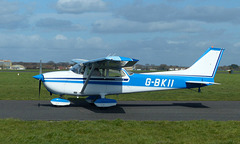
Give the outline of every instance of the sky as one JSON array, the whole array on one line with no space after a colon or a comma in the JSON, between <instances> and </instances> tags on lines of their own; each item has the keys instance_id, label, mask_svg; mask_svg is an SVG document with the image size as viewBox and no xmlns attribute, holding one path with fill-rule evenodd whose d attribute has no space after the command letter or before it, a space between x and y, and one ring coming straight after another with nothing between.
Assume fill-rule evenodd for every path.
<instances>
[{"instance_id":1,"label":"sky","mask_svg":"<svg viewBox=\"0 0 240 144\"><path fill-rule=\"evenodd\" d=\"M240 3L236 0L160 0L50 0L0 0L0 59L10 60L14 62L39 62L40 58L44 62L52 61L57 62L71 62L72 59L94 59L111 55L121 56L139 59L139 64L153 64L158 65L163 64L185 66L191 66L208 48L212 46L225 49L220 65L228 65L235 64L240 65Z\"/></svg>"}]
</instances>

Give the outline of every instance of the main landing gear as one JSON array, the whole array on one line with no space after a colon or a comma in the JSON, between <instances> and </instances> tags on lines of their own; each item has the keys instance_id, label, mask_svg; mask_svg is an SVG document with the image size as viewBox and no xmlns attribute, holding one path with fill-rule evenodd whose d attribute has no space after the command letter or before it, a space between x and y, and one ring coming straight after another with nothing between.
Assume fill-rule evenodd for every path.
<instances>
[{"instance_id":1,"label":"main landing gear","mask_svg":"<svg viewBox=\"0 0 240 144\"><path fill-rule=\"evenodd\" d=\"M102 96L90 96L86 98L86 101L89 103L93 103L98 107L109 107L116 106L117 102L115 99L109 99L105 98L105 95L103 94L100 95Z\"/></svg>"}]
</instances>

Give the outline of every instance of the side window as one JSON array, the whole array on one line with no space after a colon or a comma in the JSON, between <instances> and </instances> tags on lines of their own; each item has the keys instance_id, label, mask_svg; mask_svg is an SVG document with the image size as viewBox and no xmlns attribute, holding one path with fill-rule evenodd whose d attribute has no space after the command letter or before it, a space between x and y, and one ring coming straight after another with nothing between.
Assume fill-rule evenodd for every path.
<instances>
[{"instance_id":1,"label":"side window","mask_svg":"<svg viewBox=\"0 0 240 144\"><path fill-rule=\"evenodd\" d=\"M119 70L113 69L103 69L95 68L92 74L92 76L99 77L123 77L126 75L120 68ZM84 75L89 75L91 70L92 69L88 67L84 67L83 69L82 67L82 73L84 70Z\"/></svg>"},{"instance_id":2,"label":"side window","mask_svg":"<svg viewBox=\"0 0 240 144\"><path fill-rule=\"evenodd\" d=\"M107 76L106 75L105 72L106 74L105 69L103 69L95 68L93 72L92 76L103 77ZM87 74L89 75L91 69L90 69Z\"/></svg>"},{"instance_id":3,"label":"side window","mask_svg":"<svg viewBox=\"0 0 240 144\"><path fill-rule=\"evenodd\" d=\"M102 74L99 68L95 68L92 74L92 76L98 76L98 77L102 76Z\"/></svg>"},{"instance_id":4,"label":"side window","mask_svg":"<svg viewBox=\"0 0 240 144\"><path fill-rule=\"evenodd\" d=\"M107 76L112 77L124 77L125 75L124 71L123 73L122 70L116 70L110 69L109 71L109 75Z\"/></svg>"}]
</instances>

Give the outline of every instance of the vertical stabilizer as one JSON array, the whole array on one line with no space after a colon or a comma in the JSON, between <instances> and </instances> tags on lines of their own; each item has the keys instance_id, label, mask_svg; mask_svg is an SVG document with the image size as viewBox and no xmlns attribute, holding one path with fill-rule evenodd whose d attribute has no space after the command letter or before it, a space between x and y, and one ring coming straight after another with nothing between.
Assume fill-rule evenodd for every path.
<instances>
[{"instance_id":1,"label":"vertical stabilizer","mask_svg":"<svg viewBox=\"0 0 240 144\"><path fill-rule=\"evenodd\" d=\"M224 49L220 48L209 48L191 67L186 70L185 69L185 74L190 75L196 76L213 77L215 76L216 72L222 56Z\"/></svg>"},{"instance_id":2,"label":"vertical stabilizer","mask_svg":"<svg viewBox=\"0 0 240 144\"><path fill-rule=\"evenodd\" d=\"M176 75L191 76L208 77L214 77L215 75L219 64L224 50L223 48L209 48L192 66L185 70L175 71L162 72L154 73L151 74L159 74L166 75L164 74L171 75Z\"/></svg>"}]
</instances>

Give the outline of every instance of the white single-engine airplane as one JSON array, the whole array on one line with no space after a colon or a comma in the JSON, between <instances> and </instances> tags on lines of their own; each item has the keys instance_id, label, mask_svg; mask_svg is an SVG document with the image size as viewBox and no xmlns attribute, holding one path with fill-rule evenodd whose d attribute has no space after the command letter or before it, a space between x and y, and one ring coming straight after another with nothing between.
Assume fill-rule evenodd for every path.
<instances>
[{"instance_id":1,"label":"white single-engine airplane","mask_svg":"<svg viewBox=\"0 0 240 144\"><path fill-rule=\"evenodd\" d=\"M62 98L63 95L84 96L90 96L85 100L90 103L94 103L98 107L108 107L117 105L117 101L113 99L108 99L104 97L107 95L129 93L153 91L168 90L190 88L198 88L206 86L215 84L214 79L221 58L223 53L224 49L211 47L190 67L186 70L174 71L158 72L135 74L124 69L124 67L129 67L134 65L139 60L130 58L117 56L110 56L93 60L73 59L77 64L73 66L71 70L67 71L54 72L50 72L33 76L34 78L39 80L39 94L40 96L41 81L48 91L55 94L60 95L60 98L55 98L51 100L52 105L62 106L69 105L70 101Z\"/></svg>"}]
</instances>

